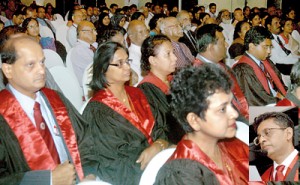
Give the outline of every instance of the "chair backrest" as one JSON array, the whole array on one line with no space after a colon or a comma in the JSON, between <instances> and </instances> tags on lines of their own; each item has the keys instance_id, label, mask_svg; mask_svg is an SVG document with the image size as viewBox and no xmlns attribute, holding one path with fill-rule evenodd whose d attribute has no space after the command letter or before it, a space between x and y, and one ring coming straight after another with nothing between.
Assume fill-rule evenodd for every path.
<instances>
[{"instance_id":1,"label":"chair backrest","mask_svg":"<svg viewBox=\"0 0 300 185\"><path fill-rule=\"evenodd\" d=\"M65 97L69 99L71 103L75 106L75 108L79 111L83 103L82 97L83 99L83 93L81 88L75 75L69 71L70 70L65 67L61 66L55 66L49 69L49 70L57 84L65 96Z\"/></svg>"},{"instance_id":2,"label":"chair backrest","mask_svg":"<svg viewBox=\"0 0 300 185\"><path fill-rule=\"evenodd\" d=\"M62 59L61 58L55 51L48 49L43 49L43 50L45 57L45 64L48 69L49 69L55 66L61 66L65 67L65 66Z\"/></svg>"},{"instance_id":3,"label":"chair backrest","mask_svg":"<svg viewBox=\"0 0 300 185\"><path fill-rule=\"evenodd\" d=\"M71 59L72 52L75 50L73 48L69 50L67 54L66 61L66 66L74 75L76 77L73 67L73 65Z\"/></svg>"},{"instance_id":4,"label":"chair backrest","mask_svg":"<svg viewBox=\"0 0 300 185\"><path fill-rule=\"evenodd\" d=\"M159 170L163 165L175 151L175 148L168 148L170 149L166 149L157 154L149 163L143 173L141 177L139 185L153 185L155 181L156 177L157 174Z\"/></svg>"},{"instance_id":5,"label":"chair backrest","mask_svg":"<svg viewBox=\"0 0 300 185\"><path fill-rule=\"evenodd\" d=\"M83 93L85 97L86 100L90 98L90 95L89 97L91 90L91 89L88 84L89 84L92 79L92 69L93 69L92 67L93 63L91 63L91 65L90 63L84 71L82 81Z\"/></svg>"},{"instance_id":6,"label":"chair backrest","mask_svg":"<svg viewBox=\"0 0 300 185\"><path fill-rule=\"evenodd\" d=\"M69 27L65 24L67 23L65 23L61 25L56 28L56 40L60 41L65 47L67 52L71 49L71 47L67 41L67 34Z\"/></svg>"}]
</instances>

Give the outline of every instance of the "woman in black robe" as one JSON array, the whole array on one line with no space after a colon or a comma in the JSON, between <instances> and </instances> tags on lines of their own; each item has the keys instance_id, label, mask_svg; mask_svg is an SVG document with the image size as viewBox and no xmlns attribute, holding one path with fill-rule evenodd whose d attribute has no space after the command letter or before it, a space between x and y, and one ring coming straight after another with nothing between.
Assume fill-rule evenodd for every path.
<instances>
[{"instance_id":1,"label":"woman in black robe","mask_svg":"<svg viewBox=\"0 0 300 185\"><path fill-rule=\"evenodd\" d=\"M86 119L89 126L88 134L93 137L94 146L90 148L90 154L82 157L83 164L85 172L92 172L101 178L101 180L114 184L119 185L125 184L132 185L138 184L143 170L151 159L160 151L168 146L165 134L165 125L155 121L151 111L150 106L142 92L137 88L127 86L123 85L130 79L130 61L128 58L128 50L120 44L115 42L106 42L98 47L94 57L93 70L93 76L90 85L94 93L83 113L83 117ZM89 165L89 169L84 167Z\"/></svg>"}]
</instances>

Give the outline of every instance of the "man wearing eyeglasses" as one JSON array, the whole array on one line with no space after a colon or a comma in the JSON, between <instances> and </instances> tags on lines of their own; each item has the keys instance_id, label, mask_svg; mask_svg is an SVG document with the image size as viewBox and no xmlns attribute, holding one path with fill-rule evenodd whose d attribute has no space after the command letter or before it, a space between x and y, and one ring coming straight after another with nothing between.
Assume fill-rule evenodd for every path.
<instances>
[{"instance_id":1,"label":"man wearing eyeglasses","mask_svg":"<svg viewBox=\"0 0 300 185\"><path fill-rule=\"evenodd\" d=\"M72 47L71 59L74 71L75 74L78 80L81 87L83 86L82 81L84 71L87 67L87 66L93 62L93 59L94 53L98 45L96 41L97 32L95 27L92 22L87 21L83 21L81 22L80 22L77 28L77 41L73 48Z\"/></svg>"},{"instance_id":2,"label":"man wearing eyeglasses","mask_svg":"<svg viewBox=\"0 0 300 185\"><path fill-rule=\"evenodd\" d=\"M273 160L273 165L265 171L262 177L262 181L298 181L299 179L298 175L299 171L298 151L294 147L294 126L293 122L286 114L278 112L269 112L261 115L256 118L253 125L257 136L254 140L254 145L260 145L261 149L267 152L268 157Z\"/></svg>"}]
</instances>

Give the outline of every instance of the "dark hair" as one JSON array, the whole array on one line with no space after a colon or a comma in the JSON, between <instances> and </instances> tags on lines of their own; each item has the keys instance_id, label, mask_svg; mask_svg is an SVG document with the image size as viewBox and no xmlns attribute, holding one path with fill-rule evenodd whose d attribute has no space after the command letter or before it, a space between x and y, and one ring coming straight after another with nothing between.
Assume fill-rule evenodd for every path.
<instances>
[{"instance_id":1,"label":"dark hair","mask_svg":"<svg viewBox=\"0 0 300 185\"><path fill-rule=\"evenodd\" d=\"M260 14L258 13L251 13L249 16L249 20L252 25L252 20L257 16L261 17L260 16Z\"/></svg>"},{"instance_id":2,"label":"dark hair","mask_svg":"<svg viewBox=\"0 0 300 185\"><path fill-rule=\"evenodd\" d=\"M201 13L200 12L199 19L203 19L207 14L210 18L210 14L209 14L205 12Z\"/></svg>"},{"instance_id":3,"label":"dark hair","mask_svg":"<svg viewBox=\"0 0 300 185\"><path fill-rule=\"evenodd\" d=\"M38 13L38 9L43 8L45 11L45 7L43 6L38 6L37 5L36 10Z\"/></svg>"},{"instance_id":4,"label":"dark hair","mask_svg":"<svg viewBox=\"0 0 300 185\"><path fill-rule=\"evenodd\" d=\"M265 21L265 26L267 29L267 25L271 25L272 24L272 20L275 18L281 19L276 15L273 16L268 16Z\"/></svg>"},{"instance_id":5,"label":"dark hair","mask_svg":"<svg viewBox=\"0 0 300 185\"><path fill-rule=\"evenodd\" d=\"M216 32L219 31L217 32L222 32L223 30L223 28L215 24L206 24L208 25L204 25L196 30L196 45L199 53L200 52L205 52L209 44L213 44L217 43L218 39L217 41Z\"/></svg>"},{"instance_id":6,"label":"dark hair","mask_svg":"<svg viewBox=\"0 0 300 185\"><path fill-rule=\"evenodd\" d=\"M29 17L30 18L27 18L23 21L22 26L26 31L28 26L28 25L32 20L36 21L37 25L39 25L37 19Z\"/></svg>"},{"instance_id":7,"label":"dark hair","mask_svg":"<svg viewBox=\"0 0 300 185\"><path fill-rule=\"evenodd\" d=\"M118 13L117 13L111 17L111 23L113 27L119 26L120 21L121 21L124 17L126 21L126 19L125 15Z\"/></svg>"},{"instance_id":8,"label":"dark hair","mask_svg":"<svg viewBox=\"0 0 300 185\"><path fill-rule=\"evenodd\" d=\"M52 9L52 14L54 14L55 10L55 9L51 3L47 3L45 7L46 14L47 12L48 7L51 7Z\"/></svg>"},{"instance_id":9,"label":"dark hair","mask_svg":"<svg viewBox=\"0 0 300 185\"><path fill-rule=\"evenodd\" d=\"M20 9L18 9L12 14L17 17L17 16L21 15L25 15L25 12Z\"/></svg>"},{"instance_id":10,"label":"dark hair","mask_svg":"<svg viewBox=\"0 0 300 185\"><path fill-rule=\"evenodd\" d=\"M285 27L286 22L291 21L293 25L294 23L293 19L289 18L286 17L286 18L280 20L281 29L283 29L280 31L283 31L284 25Z\"/></svg>"},{"instance_id":11,"label":"dark hair","mask_svg":"<svg viewBox=\"0 0 300 185\"><path fill-rule=\"evenodd\" d=\"M101 13L106 13L103 11L108 11L109 13L109 8L105 7L101 7L100 10ZM101 14L100 13L100 15L101 15Z\"/></svg>"},{"instance_id":12,"label":"dark hair","mask_svg":"<svg viewBox=\"0 0 300 185\"><path fill-rule=\"evenodd\" d=\"M240 37L239 33L241 32L241 29L243 25L247 23L248 24L250 24L246 21L239 21L236 25L235 27L233 39L236 39Z\"/></svg>"},{"instance_id":13,"label":"dark hair","mask_svg":"<svg viewBox=\"0 0 300 185\"><path fill-rule=\"evenodd\" d=\"M110 5L110 8L112 8L119 5L116 5L118 4L113 3Z\"/></svg>"},{"instance_id":14,"label":"dark hair","mask_svg":"<svg viewBox=\"0 0 300 185\"><path fill-rule=\"evenodd\" d=\"M99 15L99 19L94 23L95 28L96 26L97 34L97 38L98 38L102 35L104 31L110 29L111 27L111 21L107 26L103 24L103 20L106 16L109 17L109 14L104 12Z\"/></svg>"},{"instance_id":15,"label":"dark hair","mask_svg":"<svg viewBox=\"0 0 300 185\"><path fill-rule=\"evenodd\" d=\"M297 87L300 87L300 62L296 62L293 66L290 74L291 85L290 86L290 91L292 91L296 90Z\"/></svg>"},{"instance_id":16,"label":"dark hair","mask_svg":"<svg viewBox=\"0 0 300 185\"><path fill-rule=\"evenodd\" d=\"M26 29L25 31L24 28L21 27L16 25L12 25L14 26L8 26L3 28L0 33L0 50L3 47L4 43L8 40L10 36L18 33L25 33ZM2 61L3 63L3 60Z\"/></svg>"},{"instance_id":17,"label":"dark hair","mask_svg":"<svg viewBox=\"0 0 300 185\"><path fill-rule=\"evenodd\" d=\"M279 125L280 126L285 128L289 127L293 129L294 131L294 124L290 117L287 115L283 113L279 112L269 112L262 114L255 118L254 121L253 126L256 133L259 126L262 122L269 119L273 119L275 124Z\"/></svg>"},{"instance_id":18,"label":"dark hair","mask_svg":"<svg viewBox=\"0 0 300 185\"><path fill-rule=\"evenodd\" d=\"M145 15L141 12L134 12L131 17L131 21L134 20L138 20L138 19L140 16L144 16L145 19Z\"/></svg>"},{"instance_id":19,"label":"dark hair","mask_svg":"<svg viewBox=\"0 0 300 185\"><path fill-rule=\"evenodd\" d=\"M249 50L249 44L251 43L255 45L258 45L266 39L273 39L273 37L270 31L269 32L266 28L259 26L254 26L256 27L252 27L246 34L244 40L244 45L246 50Z\"/></svg>"},{"instance_id":20,"label":"dark hair","mask_svg":"<svg viewBox=\"0 0 300 185\"><path fill-rule=\"evenodd\" d=\"M109 66L110 62L112 62L114 56L117 50L122 49L128 54L128 51L126 47L116 42L112 42L110 41L102 44L98 47L94 55L93 61L93 74L92 79L89 85L94 92L96 92L107 87L109 84L105 76L105 72L106 73Z\"/></svg>"},{"instance_id":21,"label":"dark hair","mask_svg":"<svg viewBox=\"0 0 300 185\"><path fill-rule=\"evenodd\" d=\"M118 27L113 27L113 28L106 30L101 34L97 40L97 41L99 45L105 42L110 41L112 40L110 39L119 33L123 34L124 35L126 34L126 30L124 28Z\"/></svg>"},{"instance_id":22,"label":"dark hair","mask_svg":"<svg viewBox=\"0 0 300 185\"><path fill-rule=\"evenodd\" d=\"M210 103L208 98L218 91L230 93L231 91L232 82L230 78L224 70L218 66L214 64L210 64L207 63L200 66L202 67L195 67L191 66L183 69L176 74L172 83L171 84L171 95L172 99L170 104L172 111L174 117L176 118L183 128L185 132L192 132L193 128L189 124L186 119L187 115L190 113L194 113L200 117L201 119L205 120L205 115Z\"/></svg>"},{"instance_id":23,"label":"dark hair","mask_svg":"<svg viewBox=\"0 0 300 185\"><path fill-rule=\"evenodd\" d=\"M141 49L142 56L141 57L141 69L145 72L146 72L150 71L151 67L149 61L149 57L152 56L156 56L158 47L164 42L168 41L171 42L171 41L167 36L159 34L160 35L155 35L151 37L146 38L143 42Z\"/></svg>"},{"instance_id":24,"label":"dark hair","mask_svg":"<svg viewBox=\"0 0 300 185\"><path fill-rule=\"evenodd\" d=\"M296 13L295 9L293 7L289 7L289 9L288 7L284 13L284 17L288 17L286 16L292 11L294 11Z\"/></svg>"},{"instance_id":25,"label":"dark hair","mask_svg":"<svg viewBox=\"0 0 300 185\"><path fill-rule=\"evenodd\" d=\"M133 4L129 6L129 9L136 8L137 10L137 6L134 4Z\"/></svg>"},{"instance_id":26,"label":"dark hair","mask_svg":"<svg viewBox=\"0 0 300 185\"><path fill-rule=\"evenodd\" d=\"M155 29L157 25L157 21L161 18L165 18L167 16L164 14L156 14L150 19L149 24L150 30L151 30Z\"/></svg>"},{"instance_id":27,"label":"dark hair","mask_svg":"<svg viewBox=\"0 0 300 185\"><path fill-rule=\"evenodd\" d=\"M216 4L214 3L210 3L209 5L209 9L214 6L216 6Z\"/></svg>"},{"instance_id":28,"label":"dark hair","mask_svg":"<svg viewBox=\"0 0 300 185\"><path fill-rule=\"evenodd\" d=\"M228 50L229 54L231 58L232 59L236 58L236 57L244 54L245 52L245 48L243 44L239 43L235 43L231 45Z\"/></svg>"}]
</instances>

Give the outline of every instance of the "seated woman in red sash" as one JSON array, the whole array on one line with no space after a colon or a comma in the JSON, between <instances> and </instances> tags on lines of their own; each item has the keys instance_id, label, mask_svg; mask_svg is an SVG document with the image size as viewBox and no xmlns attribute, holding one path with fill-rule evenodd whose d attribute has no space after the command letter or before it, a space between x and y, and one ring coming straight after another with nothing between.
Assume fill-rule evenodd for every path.
<instances>
[{"instance_id":1,"label":"seated woman in red sash","mask_svg":"<svg viewBox=\"0 0 300 185\"><path fill-rule=\"evenodd\" d=\"M231 92L232 82L224 70L213 64L203 64L202 68L193 67L189 67L181 71L175 76L171 86L171 93L172 99L171 106L173 114L182 126L186 133L182 140L178 144L176 150L160 170L157 175L155 184L159 185L170 184L206 184L239 185L248 184L248 156L249 150L247 145L235 137L237 127L235 122L238 115L231 102L233 96Z\"/></svg>"},{"instance_id":2,"label":"seated woman in red sash","mask_svg":"<svg viewBox=\"0 0 300 185\"><path fill-rule=\"evenodd\" d=\"M125 84L130 78L130 59L128 59L128 50L120 44L115 42L107 42L98 47L95 53L93 67L93 76L90 85L94 93L83 113L83 116L87 121L89 129L88 133L93 138L94 146L90 150L90 154L83 156L83 166L92 166L92 168L84 169L86 171L92 171L99 176L101 180L114 184L138 184L142 171L151 159L160 151L168 146L165 133L166 126L158 122L156 123L152 114L149 103L143 93L137 88L126 86Z\"/></svg>"},{"instance_id":3,"label":"seated woman in red sash","mask_svg":"<svg viewBox=\"0 0 300 185\"><path fill-rule=\"evenodd\" d=\"M170 97L169 92L169 81L168 76L175 71L177 58L174 54L174 51L171 42L169 38L163 35L157 35L147 38L143 43L141 49L142 54L141 61L141 67L143 71L147 74L143 79L138 86L144 93L146 96L156 121L158 122L162 122L168 126L168 138L171 143L177 144L181 139L184 134L183 129L172 115L169 106L169 101Z\"/></svg>"}]
</instances>

